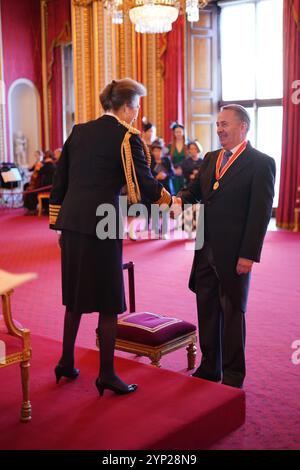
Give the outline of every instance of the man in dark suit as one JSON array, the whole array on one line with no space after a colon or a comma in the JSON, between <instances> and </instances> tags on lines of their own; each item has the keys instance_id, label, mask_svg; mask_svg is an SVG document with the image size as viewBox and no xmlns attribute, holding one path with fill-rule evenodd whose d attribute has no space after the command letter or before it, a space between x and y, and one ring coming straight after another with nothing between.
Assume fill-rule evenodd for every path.
<instances>
[{"instance_id":1,"label":"man in dark suit","mask_svg":"<svg viewBox=\"0 0 300 470\"><path fill-rule=\"evenodd\" d=\"M217 132L222 146L221 150L207 153L196 180L185 190L178 194L180 203L195 203L201 201L204 205L204 244L202 249L196 250L189 285L190 289L196 293L199 328L199 335L202 358L200 366L193 375L197 377L236 387L242 388L246 372L245 363L245 316L251 271L254 262L259 262L264 239L271 213L274 193L275 163L273 159L253 148L246 138L250 125L250 119L246 110L240 105L229 105L222 108L217 121Z\"/></svg>"}]
</instances>

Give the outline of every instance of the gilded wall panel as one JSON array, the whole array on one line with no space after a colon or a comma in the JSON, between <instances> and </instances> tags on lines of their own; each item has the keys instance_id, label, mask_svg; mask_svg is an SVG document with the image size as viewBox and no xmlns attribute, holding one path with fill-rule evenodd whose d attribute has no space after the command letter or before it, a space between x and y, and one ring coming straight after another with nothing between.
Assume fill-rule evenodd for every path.
<instances>
[{"instance_id":1,"label":"gilded wall panel","mask_svg":"<svg viewBox=\"0 0 300 470\"><path fill-rule=\"evenodd\" d=\"M124 17L124 23L120 25L113 25L110 17L104 7L102 2L98 0L72 0L72 29L74 60L75 101L75 118L77 123L98 117L101 112L98 101L99 91L113 79L117 79L129 76L144 83L147 88L148 96L143 99L143 114L157 125L159 133L162 136L163 128L163 79L160 66L159 41L157 35L145 35L136 33L127 13Z\"/></svg>"}]
</instances>

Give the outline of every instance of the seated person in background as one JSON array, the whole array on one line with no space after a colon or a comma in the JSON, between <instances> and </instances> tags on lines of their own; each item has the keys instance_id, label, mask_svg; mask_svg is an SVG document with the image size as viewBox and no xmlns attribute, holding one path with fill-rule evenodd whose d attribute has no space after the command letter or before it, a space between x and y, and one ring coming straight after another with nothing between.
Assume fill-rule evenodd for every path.
<instances>
[{"instance_id":1,"label":"seated person in background","mask_svg":"<svg viewBox=\"0 0 300 470\"><path fill-rule=\"evenodd\" d=\"M28 209L25 215L35 215L36 213L37 201L37 192L32 192L34 193L25 193L24 196L24 208ZM40 188L40 171L43 165L42 161L38 161L34 166L34 170L29 183L26 189L26 191L31 191L36 190L39 186Z\"/></svg>"},{"instance_id":2,"label":"seated person in background","mask_svg":"<svg viewBox=\"0 0 300 470\"><path fill-rule=\"evenodd\" d=\"M188 186L189 183L193 182L197 175L202 164L203 160L202 153L203 155L203 149L200 143L196 140L189 142L188 147L189 157L185 159L182 163L182 169L185 180L185 186Z\"/></svg>"},{"instance_id":3,"label":"seated person in background","mask_svg":"<svg viewBox=\"0 0 300 470\"><path fill-rule=\"evenodd\" d=\"M40 171L40 187L42 187L52 185L52 182L54 174L56 168L54 155L52 151L48 150L45 152L45 156L43 162L43 166Z\"/></svg>"},{"instance_id":4,"label":"seated person in background","mask_svg":"<svg viewBox=\"0 0 300 470\"><path fill-rule=\"evenodd\" d=\"M35 160L33 164L29 169L28 167L28 171L33 172L35 169L35 165L38 163L43 161L44 155L43 151L41 150L37 150L34 152L34 156ZM25 187L24 188L25 190Z\"/></svg>"},{"instance_id":5,"label":"seated person in background","mask_svg":"<svg viewBox=\"0 0 300 470\"><path fill-rule=\"evenodd\" d=\"M42 168L40 169L39 176L39 187L44 188L42 187L52 186L53 179L56 168L54 157L54 153L49 150L45 151L45 155ZM43 208L46 213L48 213L49 201L47 200L43 200ZM51 188L47 189L46 189L42 192L50 192Z\"/></svg>"},{"instance_id":6,"label":"seated person in background","mask_svg":"<svg viewBox=\"0 0 300 470\"><path fill-rule=\"evenodd\" d=\"M44 154L42 150L37 150L34 152L34 156L35 160L31 167L28 168L28 172L34 172L36 168L36 164L38 170L41 168L43 159L44 158ZM23 187L23 191L27 191L30 185L31 181L29 179L29 182L26 182ZM37 176L37 172L35 176L35 177ZM33 176L32 174L31 177Z\"/></svg>"},{"instance_id":7,"label":"seated person in background","mask_svg":"<svg viewBox=\"0 0 300 470\"><path fill-rule=\"evenodd\" d=\"M62 152L62 148L58 148L54 150L54 163L57 164L60 158Z\"/></svg>"}]
</instances>

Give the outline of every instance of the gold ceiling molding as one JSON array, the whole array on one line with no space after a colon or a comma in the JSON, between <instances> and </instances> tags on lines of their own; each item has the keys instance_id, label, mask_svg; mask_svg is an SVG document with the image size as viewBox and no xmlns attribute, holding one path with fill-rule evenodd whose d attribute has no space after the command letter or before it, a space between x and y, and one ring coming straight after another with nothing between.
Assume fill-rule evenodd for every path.
<instances>
[{"instance_id":1,"label":"gold ceiling molding","mask_svg":"<svg viewBox=\"0 0 300 470\"><path fill-rule=\"evenodd\" d=\"M74 6L83 7L89 7L92 3L98 1L96 0L73 0L73 4Z\"/></svg>"}]
</instances>

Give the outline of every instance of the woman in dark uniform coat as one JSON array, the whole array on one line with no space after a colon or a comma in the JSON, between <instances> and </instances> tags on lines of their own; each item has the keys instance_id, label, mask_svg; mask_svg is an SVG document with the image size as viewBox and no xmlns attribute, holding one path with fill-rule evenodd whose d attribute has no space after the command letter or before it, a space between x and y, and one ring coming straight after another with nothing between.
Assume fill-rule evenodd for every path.
<instances>
[{"instance_id":1,"label":"woman in dark uniform coat","mask_svg":"<svg viewBox=\"0 0 300 470\"><path fill-rule=\"evenodd\" d=\"M154 203L171 205L172 197L152 175L148 165L150 156L137 131L130 124L137 118L140 98L147 93L142 84L130 79L122 79L108 84L99 97L105 114L97 120L75 126L64 146L57 168L50 200L50 228L62 231L60 240L62 259L62 285L63 303L66 307L63 343L63 354L55 370L57 383L61 377L76 378L80 371L74 367L74 345L82 313L100 312L98 330L100 340L100 373L95 383L101 395L105 388L120 394L132 392L138 386L125 384L114 372L114 353L117 325L117 315L126 310L124 294L122 263L122 241L117 227L116 234L107 239L103 233L98 236L101 217L97 215L97 208L103 204L109 204L116 214L116 222L119 220L119 196L121 188L127 183L129 202L139 202L141 193Z\"/></svg>"}]
</instances>

